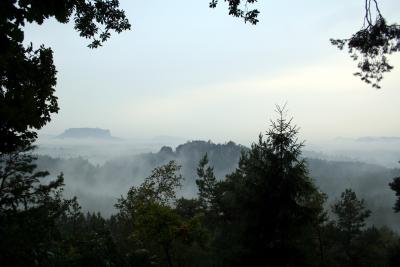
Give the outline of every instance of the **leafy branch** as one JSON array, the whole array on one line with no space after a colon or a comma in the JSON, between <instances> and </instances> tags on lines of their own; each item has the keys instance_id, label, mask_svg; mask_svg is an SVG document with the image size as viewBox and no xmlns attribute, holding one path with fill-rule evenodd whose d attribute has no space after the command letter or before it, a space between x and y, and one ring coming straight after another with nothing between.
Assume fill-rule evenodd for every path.
<instances>
[{"instance_id":1,"label":"leafy branch","mask_svg":"<svg viewBox=\"0 0 400 267\"><path fill-rule=\"evenodd\" d=\"M393 69L393 66L389 64L387 56L395 52L400 51L400 25L394 24L388 25L386 21L383 17L379 8L376 0L365 0L365 14L362 28L349 39L330 39L331 43L342 50L347 46L349 55L354 61L358 61L358 65L359 71L353 74L356 76L360 77L362 81L373 85L371 86L378 89L382 88L379 84L383 78L384 73L389 72Z\"/></svg>"}]
</instances>

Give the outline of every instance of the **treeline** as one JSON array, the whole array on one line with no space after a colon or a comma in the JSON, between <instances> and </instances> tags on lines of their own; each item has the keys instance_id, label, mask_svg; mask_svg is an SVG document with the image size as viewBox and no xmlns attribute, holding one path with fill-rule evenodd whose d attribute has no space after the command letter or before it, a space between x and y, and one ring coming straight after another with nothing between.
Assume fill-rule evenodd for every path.
<instances>
[{"instance_id":1,"label":"treeline","mask_svg":"<svg viewBox=\"0 0 400 267\"><path fill-rule=\"evenodd\" d=\"M214 168L214 173L218 181L222 179L237 168L242 150L248 151L249 147L244 147L231 142L223 144L216 144L204 141L192 141L178 146L175 150L168 147L164 147L156 153L146 153L118 158L108 161L102 165L95 165L86 159L80 158L54 158L47 156L39 156L37 161L38 169L48 170L54 179L60 172L64 173L66 186L63 195L72 196L77 196L83 211L100 211L103 216L108 217L116 212L114 205L118 197L125 194L132 185L136 186L142 183L144 178L148 176L154 168L166 164L172 160L183 167L179 170L184 178L182 185L177 194L189 198L196 196L198 191L195 181L197 176L196 169L199 162L206 152L210 163ZM360 162L324 160L306 157L309 174L321 191L327 194L328 198L325 205L329 206L336 200L345 189L351 187L360 197L364 198L372 213L366 222L380 226L387 225L396 231L400 231L397 215L393 213L392 205L396 197L387 185L395 177L400 176L400 169L391 169L377 165ZM310 154L306 152L302 153L306 156Z\"/></svg>"},{"instance_id":2,"label":"treeline","mask_svg":"<svg viewBox=\"0 0 400 267\"><path fill-rule=\"evenodd\" d=\"M83 213L77 198L63 199L63 174L54 180L44 182L47 172L37 172L30 146L2 155L0 165L0 266L265 266L400 266L400 237L387 227L366 226L366 220L371 214L364 200L358 197L352 189L345 189L332 206L326 206L327 195L319 189L309 175L307 161L301 157L302 144L297 142L297 128L284 118L281 111L280 117L262 137L247 150L243 150L237 168L223 179L217 179L206 153L197 164L195 182L198 192L196 196L183 198L177 195L184 179L180 172L180 166L173 160L154 169L143 182L132 187L115 204L117 212L109 218L104 218L98 213ZM390 187L399 194L400 177L391 182ZM395 211L399 211L400 203L396 202ZM162 153L172 153L167 148Z\"/></svg>"}]
</instances>

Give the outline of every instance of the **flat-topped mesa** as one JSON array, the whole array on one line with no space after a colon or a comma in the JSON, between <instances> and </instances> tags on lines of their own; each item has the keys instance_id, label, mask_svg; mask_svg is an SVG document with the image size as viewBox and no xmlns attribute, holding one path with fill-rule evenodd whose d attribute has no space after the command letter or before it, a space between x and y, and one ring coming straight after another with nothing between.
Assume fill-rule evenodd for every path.
<instances>
[{"instance_id":1,"label":"flat-topped mesa","mask_svg":"<svg viewBox=\"0 0 400 267\"><path fill-rule=\"evenodd\" d=\"M119 138L117 138L112 136L110 130L106 129L96 128L70 128L66 130L56 138L66 138L83 139L87 139L91 138L98 139L102 139L115 140Z\"/></svg>"}]
</instances>

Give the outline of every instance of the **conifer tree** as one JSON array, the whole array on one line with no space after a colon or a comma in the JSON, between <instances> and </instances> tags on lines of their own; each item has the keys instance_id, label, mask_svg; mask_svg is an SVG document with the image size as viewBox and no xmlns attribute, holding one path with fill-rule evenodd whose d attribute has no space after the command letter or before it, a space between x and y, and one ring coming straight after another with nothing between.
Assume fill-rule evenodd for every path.
<instances>
[{"instance_id":1,"label":"conifer tree","mask_svg":"<svg viewBox=\"0 0 400 267\"><path fill-rule=\"evenodd\" d=\"M359 266L360 259L359 254L361 254L357 248L357 238L361 235L366 224L365 220L370 216L371 212L370 210L366 209L365 204L363 199L358 199L355 192L350 189L346 189L341 195L341 198L333 205L332 210L337 218L336 226L339 231L338 239L340 240L341 250L344 254L344 256L338 254L337 257L343 266Z\"/></svg>"},{"instance_id":2,"label":"conifer tree","mask_svg":"<svg viewBox=\"0 0 400 267\"><path fill-rule=\"evenodd\" d=\"M56 252L53 242L57 239L58 231L56 224L58 219L68 208L72 201L62 199L63 174L62 174L55 180L47 182L43 181L49 172L41 171L36 171L35 157L31 154L32 146L28 146L6 154L0 154L0 262L2 266L31 266L38 265L45 266Z\"/></svg>"},{"instance_id":3,"label":"conifer tree","mask_svg":"<svg viewBox=\"0 0 400 267\"><path fill-rule=\"evenodd\" d=\"M277 107L278 120L271 122L271 127L264 136L260 134L258 143L254 143L249 151L243 153L237 170L228 176L226 181L220 186L223 190L220 211L226 232L223 236L227 243L237 242L240 246L233 249L235 251L227 251L227 259L235 259L230 265L243 265L260 262L265 266L298 266L304 264L305 256L301 250L301 234L304 229L311 226L317 219L322 209L315 200L316 196L320 194L309 176L305 160L301 158L301 149L303 144L297 140L298 128L292 123L292 119L287 119L285 107Z\"/></svg>"}]
</instances>

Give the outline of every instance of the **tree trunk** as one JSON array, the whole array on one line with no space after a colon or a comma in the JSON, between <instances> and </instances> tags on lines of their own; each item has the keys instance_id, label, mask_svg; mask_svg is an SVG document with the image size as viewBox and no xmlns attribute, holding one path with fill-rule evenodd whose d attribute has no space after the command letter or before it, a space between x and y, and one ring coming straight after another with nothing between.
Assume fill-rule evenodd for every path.
<instances>
[{"instance_id":1,"label":"tree trunk","mask_svg":"<svg viewBox=\"0 0 400 267\"><path fill-rule=\"evenodd\" d=\"M172 259L170 253L169 244L166 244L162 247L164 247L164 250L166 255L168 267L173 267Z\"/></svg>"}]
</instances>

